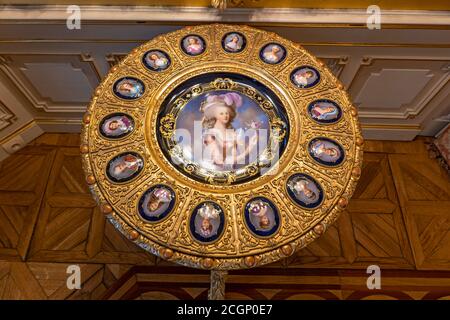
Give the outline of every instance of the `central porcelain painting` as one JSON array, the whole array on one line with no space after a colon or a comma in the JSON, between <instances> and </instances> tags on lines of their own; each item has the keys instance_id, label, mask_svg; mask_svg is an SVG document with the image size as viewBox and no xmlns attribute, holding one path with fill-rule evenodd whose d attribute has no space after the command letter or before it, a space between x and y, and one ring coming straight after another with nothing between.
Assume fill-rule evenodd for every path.
<instances>
[{"instance_id":1,"label":"central porcelain painting","mask_svg":"<svg viewBox=\"0 0 450 320\"><path fill-rule=\"evenodd\" d=\"M211 183L235 184L254 179L276 164L287 144L289 129L289 124L283 106L274 93L262 84L245 76L231 73L212 73L195 77L182 84L173 91L164 102L157 122L161 133L158 137L159 144L166 156L177 169L195 179ZM166 124L171 121L174 125L167 128Z\"/></svg>"},{"instance_id":2,"label":"central porcelain painting","mask_svg":"<svg viewBox=\"0 0 450 320\"><path fill-rule=\"evenodd\" d=\"M96 91L84 119L80 149L87 182L102 211L113 225L137 245L160 257L190 267L220 270L248 268L270 263L288 257L323 234L346 206L355 188L361 172L363 142L356 110L340 82L323 63L299 45L270 32L245 26L216 24L189 27L159 36L136 48L113 67Z\"/></svg>"}]
</instances>

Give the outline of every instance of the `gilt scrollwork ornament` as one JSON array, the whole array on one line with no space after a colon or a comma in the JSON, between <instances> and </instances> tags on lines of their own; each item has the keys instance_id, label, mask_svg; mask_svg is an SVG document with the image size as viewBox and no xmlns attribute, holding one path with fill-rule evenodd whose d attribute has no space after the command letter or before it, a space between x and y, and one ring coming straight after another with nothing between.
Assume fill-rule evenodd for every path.
<instances>
[{"instance_id":1,"label":"gilt scrollwork ornament","mask_svg":"<svg viewBox=\"0 0 450 320\"><path fill-rule=\"evenodd\" d=\"M171 138L173 134L175 127L175 118L173 114L168 114L162 118L160 122L160 126L159 129L162 136L166 138Z\"/></svg>"},{"instance_id":2,"label":"gilt scrollwork ornament","mask_svg":"<svg viewBox=\"0 0 450 320\"><path fill-rule=\"evenodd\" d=\"M211 0L211 6L214 8L221 10L225 10L227 7L227 0Z\"/></svg>"}]
</instances>

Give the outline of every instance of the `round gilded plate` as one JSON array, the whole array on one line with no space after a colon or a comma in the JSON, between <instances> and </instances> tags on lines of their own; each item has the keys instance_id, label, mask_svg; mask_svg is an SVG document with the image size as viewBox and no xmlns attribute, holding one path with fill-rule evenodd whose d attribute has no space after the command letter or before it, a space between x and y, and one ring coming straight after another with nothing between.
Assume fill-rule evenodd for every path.
<instances>
[{"instance_id":1,"label":"round gilded plate","mask_svg":"<svg viewBox=\"0 0 450 320\"><path fill-rule=\"evenodd\" d=\"M189 224L190 232L193 237L198 241L202 243L210 243L215 241L221 237L224 228L225 220L223 211L219 205L211 201L206 201L196 206L192 213Z\"/></svg>"},{"instance_id":2,"label":"round gilded plate","mask_svg":"<svg viewBox=\"0 0 450 320\"><path fill-rule=\"evenodd\" d=\"M308 147L308 151L311 157L315 160L321 164L328 166L336 166L341 164L344 160L345 156L345 152L340 144L331 139L322 137L318 137L310 141Z\"/></svg>"},{"instance_id":3,"label":"round gilded plate","mask_svg":"<svg viewBox=\"0 0 450 320\"><path fill-rule=\"evenodd\" d=\"M162 34L132 50L120 63L113 67L95 92L84 117L80 149L86 182L108 220L131 241L140 247L171 262L190 267L217 270L229 270L256 267L286 258L310 243L334 223L352 196L361 172L363 142L357 112L339 80L315 57L301 46L273 33L242 25L202 24Z\"/></svg>"},{"instance_id":4,"label":"round gilded plate","mask_svg":"<svg viewBox=\"0 0 450 320\"><path fill-rule=\"evenodd\" d=\"M139 201L138 207L138 211L141 217L145 220L151 222L157 222L162 220L173 210L176 198L175 193L172 188L162 184L158 184L153 186L146 191L141 197Z\"/></svg>"},{"instance_id":5,"label":"round gilded plate","mask_svg":"<svg viewBox=\"0 0 450 320\"><path fill-rule=\"evenodd\" d=\"M124 113L113 113L103 118L100 123L99 131L103 137L110 139L119 139L124 137L131 133L134 129L134 121L131 116Z\"/></svg>"}]
</instances>

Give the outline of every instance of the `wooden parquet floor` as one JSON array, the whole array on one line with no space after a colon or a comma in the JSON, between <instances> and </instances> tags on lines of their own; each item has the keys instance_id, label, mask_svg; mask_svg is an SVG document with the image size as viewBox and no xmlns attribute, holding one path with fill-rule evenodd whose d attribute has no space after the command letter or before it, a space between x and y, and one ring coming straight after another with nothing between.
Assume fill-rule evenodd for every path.
<instances>
[{"instance_id":1,"label":"wooden parquet floor","mask_svg":"<svg viewBox=\"0 0 450 320\"><path fill-rule=\"evenodd\" d=\"M448 176L435 160L428 157L424 138L411 142L366 141L364 163L359 185L347 209L338 220L321 238L293 256L274 264L261 268L230 273L227 283L227 298L240 299L450 299L450 184ZM206 299L209 278L207 273L173 265L144 251L125 238L110 225L96 207L84 180L78 146L79 139L77 134L45 134L23 149L0 163L0 299ZM374 264L380 266L382 271L382 290L368 290L366 268ZM82 283L80 290L66 288L67 266L77 264L81 267Z\"/></svg>"}]
</instances>

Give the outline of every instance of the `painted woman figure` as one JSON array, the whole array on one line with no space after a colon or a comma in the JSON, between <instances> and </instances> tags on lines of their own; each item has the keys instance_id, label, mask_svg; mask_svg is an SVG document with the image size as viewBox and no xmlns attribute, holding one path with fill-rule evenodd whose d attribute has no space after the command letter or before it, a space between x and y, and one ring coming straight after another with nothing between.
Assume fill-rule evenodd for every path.
<instances>
[{"instance_id":1,"label":"painted woman figure","mask_svg":"<svg viewBox=\"0 0 450 320\"><path fill-rule=\"evenodd\" d=\"M250 212L253 216L258 218L258 224L253 226L258 230L267 230L272 228L268 213L269 207L264 201L260 200L254 200L256 201L252 201L249 205L249 210Z\"/></svg>"},{"instance_id":2,"label":"painted woman figure","mask_svg":"<svg viewBox=\"0 0 450 320\"><path fill-rule=\"evenodd\" d=\"M105 121L104 125L102 126L102 130L106 136L112 136L110 137L119 136L131 130L132 128L132 124L129 118L125 116L121 116L119 117L115 117L109 120Z\"/></svg>"},{"instance_id":3,"label":"painted woman figure","mask_svg":"<svg viewBox=\"0 0 450 320\"><path fill-rule=\"evenodd\" d=\"M330 120L335 119L337 118L339 114L339 110L335 107L334 106L321 103L317 103L312 107L311 112L311 114L314 119L321 120Z\"/></svg>"},{"instance_id":4,"label":"painted woman figure","mask_svg":"<svg viewBox=\"0 0 450 320\"><path fill-rule=\"evenodd\" d=\"M191 54L195 55L200 54L203 50L203 45L200 40L196 37L189 37L187 40L188 44L186 47L186 51Z\"/></svg>"},{"instance_id":5,"label":"painted woman figure","mask_svg":"<svg viewBox=\"0 0 450 320\"><path fill-rule=\"evenodd\" d=\"M149 57L148 55L146 58L147 63L155 70L163 70L167 68L169 61L163 54L159 54L159 55L155 52L153 53L151 53Z\"/></svg>"},{"instance_id":6,"label":"painted woman figure","mask_svg":"<svg viewBox=\"0 0 450 320\"><path fill-rule=\"evenodd\" d=\"M338 161L341 156L341 153L338 147L334 146L330 143L325 141L317 140L311 146L311 151L314 156L326 162L334 162Z\"/></svg>"},{"instance_id":7,"label":"painted woman figure","mask_svg":"<svg viewBox=\"0 0 450 320\"><path fill-rule=\"evenodd\" d=\"M239 39L238 35L234 34L233 34L231 38L225 45L226 49L227 49L230 51L236 52L240 50L242 46L239 43Z\"/></svg>"},{"instance_id":8,"label":"painted woman figure","mask_svg":"<svg viewBox=\"0 0 450 320\"><path fill-rule=\"evenodd\" d=\"M267 63L278 63L283 55L282 49L277 45L272 45L269 51L267 47L263 52L263 56Z\"/></svg>"},{"instance_id":9,"label":"painted woman figure","mask_svg":"<svg viewBox=\"0 0 450 320\"><path fill-rule=\"evenodd\" d=\"M116 89L118 93L125 97L130 98L137 98L141 96L143 92L143 88L140 83L131 79L125 79L118 83Z\"/></svg>"},{"instance_id":10,"label":"painted woman figure","mask_svg":"<svg viewBox=\"0 0 450 320\"><path fill-rule=\"evenodd\" d=\"M313 71L310 70L302 71L301 70L295 74L294 77L296 84L303 87L308 85L309 83L309 79L311 79L314 75Z\"/></svg>"},{"instance_id":11,"label":"painted woman figure","mask_svg":"<svg viewBox=\"0 0 450 320\"><path fill-rule=\"evenodd\" d=\"M217 229L214 233L214 229L215 229L213 225L212 220L217 220L221 217L219 217L220 213L212 204L208 203L204 203L200 209L198 209L198 214L201 218L201 221L200 226L198 231L196 227L196 232L200 234L203 238L208 238L215 235L217 231Z\"/></svg>"},{"instance_id":12,"label":"painted woman figure","mask_svg":"<svg viewBox=\"0 0 450 320\"><path fill-rule=\"evenodd\" d=\"M317 202L319 198L319 194L315 191L312 189L318 189L312 187L312 182L304 178L300 178L290 181L289 180L288 186L290 189L294 194L296 198L302 201L307 204L309 204Z\"/></svg>"},{"instance_id":13,"label":"painted woman figure","mask_svg":"<svg viewBox=\"0 0 450 320\"><path fill-rule=\"evenodd\" d=\"M152 216L160 214L162 212L159 212L162 206L171 202L172 200L172 195L170 191L165 188L161 187L157 188L151 193L150 198L147 204L147 208L149 212L150 212Z\"/></svg>"},{"instance_id":14,"label":"painted woman figure","mask_svg":"<svg viewBox=\"0 0 450 320\"><path fill-rule=\"evenodd\" d=\"M128 154L119 158L118 158L113 166L110 170L111 176L118 180L126 179L130 177L143 167L143 160L131 154Z\"/></svg>"},{"instance_id":15,"label":"painted woman figure","mask_svg":"<svg viewBox=\"0 0 450 320\"><path fill-rule=\"evenodd\" d=\"M258 138L257 134L253 135L249 140L249 144L244 149L245 139L240 138L233 126L232 123L237 114L237 109L242 106L242 97L237 93L233 92L229 92L224 94L208 95L201 105L200 110L203 114L202 127L203 125L203 146L204 150L203 159L203 165L208 168L222 171L233 170L237 164L245 163L245 159L256 146L258 142Z\"/></svg>"}]
</instances>

